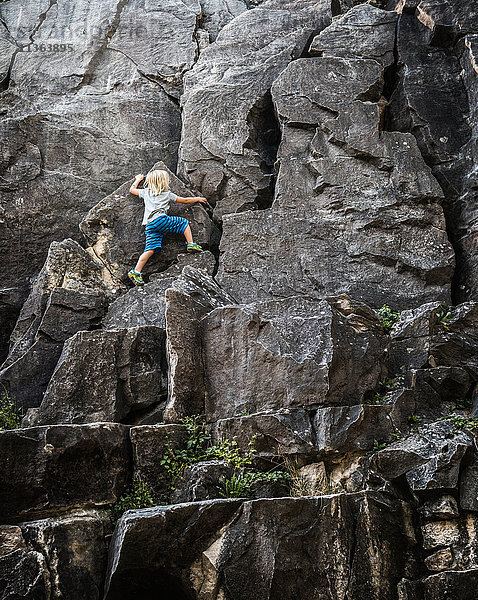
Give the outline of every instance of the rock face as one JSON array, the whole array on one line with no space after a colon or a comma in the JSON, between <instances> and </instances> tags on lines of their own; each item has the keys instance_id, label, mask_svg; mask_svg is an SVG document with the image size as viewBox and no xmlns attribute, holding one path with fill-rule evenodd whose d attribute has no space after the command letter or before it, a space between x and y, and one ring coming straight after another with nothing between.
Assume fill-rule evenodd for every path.
<instances>
[{"instance_id":1,"label":"rock face","mask_svg":"<svg viewBox=\"0 0 478 600\"><path fill-rule=\"evenodd\" d=\"M406 504L392 503L377 495L359 494L347 496L253 501L244 503L241 508L235 501L215 501L130 512L118 523L111 546L106 598L110 600L121 597L126 600L139 594L144 598L152 598L154 589L162 589L179 598L200 597L207 592L210 598L228 597L240 600L255 597L293 599L304 593L311 597L322 595L338 599L347 588L350 598L395 598L394 582L414 568L414 541ZM410 534L409 538L402 533L404 524ZM370 547L380 548L376 555L369 551ZM395 536L393 545L388 542L390 535ZM165 544L165 540L174 540L174 544Z\"/></svg>"},{"instance_id":2,"label":"rock face","mask_svg":"<svg viewBox=\"0 0 478 600\"><path fill-rule=\"evenodd\" d=\"M292 298L248 305L217 308L201 320L202 348L205 374L206 396L206 413L211 421L255 412L314 407L323 404L352 404L360 401L366 392L374 390L385 368L385 359L388 341L374 313L367 307L345 296L320 302L305 298ZM221 369L216 368L217 364L223 365Z\"/></svg>"},{"instance_id":3,"label":"rock face","mask_svg":"<svg viewBox=\"0 0 478 600\"><path fill-rule=\"evenodd\" d=\"M70 239L51 245L47 259L34 284L31 292L23 307L11 338L10 352L0 371L0 380L6 384L20 405L26 408L39 405L59 357L64 343L67 339L78 331L93 328L98 325L106 309L106 302L112 291L104 277L104 271L78 243Z\"/></svg>"},{"instance_id":4,"label":"rock face","mask_svg":"<svg viewBox=\"0 0 478 600\"><path fill-rule=\"evenodd\" d=\"M116 500L123 489L132 468L126 428L117 424L95 424L87 426L51 426L0 432L1 464L0 508L4 520L17 520L73 507L89 505L104 505Z\"/></svg>"},{"instance_id":5,"label":"rock face","mask_svg":"<svg viewBox=\"0 0 478 600\"><path fill-rule=\"evenodd\" d=\"M310 52L317 56L291 62L272 85L272 98L284 130L278 155L279 171L272 209L227 216L224 220L224 232L221 243L222 257L217 279L239 299L248 303L251 299L306 294L320 297L344 292L373 306L390 305L403 308L433 300L447 301L454 262L452 249L447 240L443 213L439 203L444 194L423 160L413 135L382 131L380 99L385 92L384 73L392 65L396 14L384 12L369 5L360 5L339 18L313 41ZM283 270L283 263L288 264L287 275Z\"/></svg>"},{"instance_id":6,"label":"rock face","mask_svg":"<svg viewBox=\"0 0 478 600\"><path fill-rule=\"evenodd\" d=\"M129 329L106 331L80 332L67 341L39 408L29 411L24 423L29 426L47 424L74 423L91 423L100 421L129 422L158 407L167 392L167 374L164 331L156 327L149 326Z\"/></svg>"},{"instance_id":7,"label":"rock face","mask_svg":"<svg viewBox=\"0 0 478 600\"><path fill-rule=\"evenodd\" d=\"M186 76L184 94L181 99L183 114L183 130L180 149L181 172L189 178L195 188L199 188L216 204L215 213L217 217L252 208L263 208L271 201L273 170L279 139L278 125L273 114L270 95L270 86L290 61L299 57L304 50L310 37L330 23L331 16L329 3L324 1L298 0L288 1L270 0L252 11L244 12L223 28L216 42L202 52L196 65Z\"/></svg>"}]
</instances>

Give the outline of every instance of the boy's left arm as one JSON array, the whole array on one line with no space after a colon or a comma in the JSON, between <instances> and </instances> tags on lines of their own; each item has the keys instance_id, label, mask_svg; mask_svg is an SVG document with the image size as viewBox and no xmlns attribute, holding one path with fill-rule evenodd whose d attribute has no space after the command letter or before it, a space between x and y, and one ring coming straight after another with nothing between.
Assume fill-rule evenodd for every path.
<instances>
[{"instance_id":1,"label":"boy's left arm","mask_svg":"<svg viewBox=\"0 0 478 600\"><path fill-rule=\"evenodd\" d=\"M207 203L207 202L206 198L202 197L195 197L187 198L179 197L179 195L176 199L176 202L180 203L189 204L197 203L198 202L203 204Z\"/></svg>"}]
</instances>

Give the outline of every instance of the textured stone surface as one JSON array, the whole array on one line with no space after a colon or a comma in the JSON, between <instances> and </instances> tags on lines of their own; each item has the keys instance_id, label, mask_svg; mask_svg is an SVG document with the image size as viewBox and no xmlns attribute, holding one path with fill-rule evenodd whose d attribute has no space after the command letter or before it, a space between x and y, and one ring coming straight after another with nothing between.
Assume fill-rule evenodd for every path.
<instances>
[{"instance_id":1,"label":"textured stone surface","mask_svg":"<svg viewBox=\"0 0 478 600\"><path fill-rule=\"evenodd\" d=\"M29 410L24 422L27 426L72 423L91 423L99 421L132 422L139 420L150 411L159 408L167 393L167 369L165 351L165 330L151 326L136 328L106 331L79 332L67 341L39 408Z\"/></svg>"},{"instance_id":2,"label":"textured stone surface","mask_svg":"<svg viewBox=\"0 0 478 600\"><path fill-rule=\"evenodd\" d=\"M384 87L384 70L393 63L395 14L362 4L338 19L313 42L321 56L294 60L273 83L272 96L283 127L283 134L278 156L279 169L274 202L269 210L225 217L218 280L242 302L258 298L307 294L321 297L347 291L352 297L378 307L385 303L402 308L434 300L449 301L449 287L454 265L453 251L447 239L443 212L438 202L443 196L441 189L425 163L412 134L381 131L380 100ZM369 27L375 27L382 44L376 56L368 58ZM333 32L337 29L342 35L352 27L355 31L340 50L336 50ZM363 15L364 28L349 15L354 14ZM342 53L357 52L356 58L343 58Z\"/></svg>"},{"instance_id":3,"label":"textured stone surface","mask_svg":"<svg viewBox=\"0 0 478 600\"><path fill-rule=\"evenodd\" d=\"M270 0L253 10L242 13L221 31L216 42L202 52L197 63L185 78L185 92L181 99L183 123L180 151L180 169L198 189L215 203L215 216L220 217L225 214L252 208L262 208L271 200L273 167L279 139L278 126L274 116L270 96L270 86L291 60L299 57L305 48L310 36L330 23L330 3L324 1L298 0Z\"/></svg>"},{"instance_id":4,"label":"textured stone surface","mask_svg":"<svg viewBox=\"0 0 478 600\"><path fill-rule=\"evenodd\" d=\"M201 321L201 326L206 392L206 414L210 421L256 412L313 407L318 405L353 404L362 400L364 394L374 389L384 371L388 340L372 310L344 296L320 301L298 297L246 305L217 308Z\"/></svg>"},{"instance_id":5,"label":"textured stone surface","mask_svg":"<svg viewBox=\"0 0 478 600\"><path fill-rule=\"evenodd\" d=\"M90 250L106 267L117 284L128 282L127 271L134 267L139 256L144 251L145 239L144 227L142 223L144 208L143 202L139 197L129 193L131 181L124 184L112 194L93 207L80 224L80 228L90 246ZM184 217L189 221L195 242L207 248L217 245L219 239L217 227L213 223L202 205L197 204L189 205L178 203L172 203L169 215ZM149 260L145 274L152 269L163 270L174 262L181 251L185 251L185 238L181 235L169 234L164 237L161 252L157 253L157 259ZM152 169L165 169L169 171L171 180L170 190L182 197L190 197L195 195L170 171L164 163L157 163Z\"/></svg>"},{"instance_id":6,"label":"textured stone surface","mask_svg":"<svg viewBox=\"0 0 478 600\"><path fill-rule=\"evenodd\" d=\"M115 424L95 424L87 426L62 426L40 427L0 432L0 510L4 520L20 519L52 512L67 508L92 504L103 505L114 502L122 491L131 470L131 459L126 427Z\"/></svg>"},{"instance_id":7,"label":"textured stone surface","mask_svg":"<svg viewBox=\"0 0 478 600\"><path fill-rule=\"evenodd\" d=\"M469 462L465 467L461 475L460 484L460 506L463 510L478 511L478 457L476 451L472 456Z\"/></svg>"},{"instance_id":8,"label":"textured stone surface","mask_svg":"<svg viewBox=\"0 0 478 600\"><path fill-rule=\"evenodd\" d=\"M112 296L113 292L104 271L77 242L67 239L60 243L55 242L51 245L46 262L35 281L29 296L24 304L10 340L10 352L0 371L0 380L9 387L11 393L20 405L26 408L40 405L46 387L60 356L63 345L67 338L79 331L97 327L106 309L107 298Z\"/></svg>"},{"instance_id":9,"label":"textured stone surface","mask_svg":"<svg viewBox=\"0 0 478 600\"><path fill-rule=\"evenodd\" d=\"M220 497L219 488L221 478L230 478L234 470L225 461L203 461L186 468L182 476L178 482L172 496L172 503L194 502L213 499Z\"/></svg>"},{"instance_id":10,"label":"textured stone surface","mask_svg":"<svg viewBox=\"0 0 478 600\"><path fill-rule=\"evenodd\" d=\"M246 449L251 439L255 438L255 455L260 458L273 459L283 455L315 457L317 453L315 448L310 415L306 411L299 410L295 411L286 411L275 414L257 414L220 420L215 423L213 430L215 439L229 438L235 438L241 448Z\"/></svg>"},{"instance_id":11,"label":"textured stone surface","mask_svg":"<svg viewBox=\"0 0 478 600\"><path fill-rule=\"evenodd\" d=\"M15 598L20 598L28 600L42 600L50 597L50 591L51 589L45 559L39 552L29 552L17 550L8 554L0 559L0 591L4 600L12 600Z\"/></svg>"},{"instance_id":12,"label":"textured stone surface","mask_svg":"<svg viewBox=\"0 0 478 600\"><path fill-rule=\"evenodd\" d=\"M69 597L72 600L88 599L95 600L102 598L107 559L107 548L105 536L111 532L112 527L108 514L90 511L69 516L22 523L20 527L31 554L38 550L45 559L51 587L51 600Z\"/></svg>"},{"instance_id":13,"label":"textured stone surface","mask_svg":"<svg viewBox=\"0 0 478 600\"><path fill-rule=\"evenodd\" d=\"M389 502L378 495L359 494L296 499L262 500L247 502L240 508L237 502L214 501L130 512L118 523L111 546L106 599L120 598L125 600L139 596L150 599L155 588L160 588L179 598L195 595L216 599L227 597L236 600L245 600L255 597L292 599L305 594L310 597L323 595L338 600L346 590L350 598L396 598L396 583L407 572L413 572L414 541L406 504ZM227 523L235 512L235 519Z\"/></svg>"},{"instance_id":14,"label":"textured stone surface","mask_svg":"<svg viewBox=\"0 0 478 600\"><path fill-rule=\"evenodd\" d=\"M169 374L169 394L164 416L165 421L174 422L186 415L204 413L204 393L205 389L203 361L200 343L200 319L209 312L217 307L235 303L234 299L218 286L214 280L202 271L189 267L185 267L182 277L173 282L172 286L166 293L166 327Z\"/></svg>"},{"instance_id":15,"label":"textured stone surface","mask_svg":"<svg viewBox=\"0 0 478 600\"><path fill-rule=\"evenodd\" d=\"M394 443L374 456L372 462L372 467L389 479L394 479L404 474L410 487L416 491L423 491L433 489L452 489L457 486L461 461L467 449L472 443L472 439L467 433L457 430L452 420L445 420L428 425L403 440Z\"/></svg>"}]
</instances>

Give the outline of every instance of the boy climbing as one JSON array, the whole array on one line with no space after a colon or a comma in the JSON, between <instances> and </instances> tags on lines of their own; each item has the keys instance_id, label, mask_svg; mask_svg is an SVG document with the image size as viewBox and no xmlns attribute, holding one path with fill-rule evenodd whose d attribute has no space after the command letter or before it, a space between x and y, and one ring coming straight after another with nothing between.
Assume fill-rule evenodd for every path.
<instances>
[{"instance_id":1,"label":"boy climbing","mask_svg":"<svg viewBox=\"0 0 478 600\"><path fill-rule=\"evenodd\" d=\"M202 252L202 247L194 243L190 226L185 218L167 215L171 201L187 204L192 204L198 202L205 204L207 198L199 197L185 198L179 197L169 190L170 177L165 170L153 170L146 177L146 186L143 190L137 187L144 178L142 174L136 176L135 180L129 191L143 199L145 208L142 224L146 226L146 246L135 267L128 272L128 276L136 286L144 284L141 272L150 257L161 249L163 234L168 233L184 234L186 239L188 252Z\"/></svg>"}]
</instances>

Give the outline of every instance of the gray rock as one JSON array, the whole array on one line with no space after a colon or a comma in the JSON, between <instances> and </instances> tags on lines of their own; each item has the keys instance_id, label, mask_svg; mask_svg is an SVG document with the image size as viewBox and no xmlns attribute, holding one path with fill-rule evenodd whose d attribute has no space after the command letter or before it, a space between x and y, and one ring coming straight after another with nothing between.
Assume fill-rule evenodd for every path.
<instances>
[{"instance_id":1,"label":"gray rock","mask_svg":"<svg viewBox=\"0 0 478 600\"><path fill-rule=\"evenodd\" d=\"M449 495L444 495L437 499L426 501L420 508L420 515L425 519L441 519L443 520L457 518L459 514L457 503L454 497Z\"/></svg>"},{"instance_id":2,"label":"gray rock","mask_svg":"<svg viewBox=\"0 0 478 600\"><path fill-rule=\"evenodd\" d=\"M204 30L207 34L207 43L215 41L222 28L247 9L247 0L200 0L202 9L198 32Z\"/></svg>"},{"instance_id":3,"label":"gray rock","mask_svg":"<svg viewBox=\"0 0 478 600\"><path fill-rule=\"evenodd\" d=\"M234 600L283 598L287 600L304 596L337 598L347 590L351 598L391 599L396 597L396 581L408 573L413 574L415 543L409 510L405 503L392 502L379 494L362 494L324 496L320 498L287 498L246 502L242 505L233 501L212 501L128 512L117 525L110 549L110 563L106 587L106 600L148 597L158 587L176 598L205 594L213 600L226 597ZM380 552L369 552L370 547L381 548Z\"/></svg>"},{"instance_id":4,"label":"gray rock","mask_svg":"<svg viewBox=\"0 0 478 600\"><path fill-rule=\"evenodd\" d=\"M323 456L347 452L366 451L372 450L375 442L380 443L391 441L394 434L399 436L408 430L408 418L414 411L415 403L412 396L402 394L393 405L358 405L346 407L334 407L318 409L314 421L314 430L316 434L316 447Z\"/></svg>"},{"instance_id":5,"label":"gray rock","mask_svg":"<svg viewBox=\"0 0 478 600\"><path fill-rule=\"evenodd\" d=\"M430 354L437 365L463 367L476 379L478 372L478 355L477 351L478 339L477 329L478 315L478 302L468 302L453 308L450 318L436 328L430 346Z\"/></svg>"},{"instance_id":6,"label":"gray rock","mask_svg":"<svg viewBox=\"0 0 478 600\"><path fill-rule=\"evenodd\" d=\"M403 366L406 369L419 369L428 366L430 340L436 320L436 316L440 311L441 304L437 302L423 304L417 308L409 310L402 310L399 321L395 324L391 331L392 342L390 352L390 366L393 373L398 373Z\"/></svg>"},{"instance_id":7,"label":"gray rock","mask_svg":"<svg viewBox=\"0 0 478 600\"><path fill-rule=\"evenodd\" d=\"M200 414L204 412L204 396L205 392L204 371L199 322L202 317L217 307L235 303L234 299L218 286L214 280L202 271L191 267L185 267L182 276L173 282L172 287L166 291L166 322L167 350L169 370L169 394L164 416L165 422L177 422L180 417L193 414Z\"/></svg>"},{"instance_id":8,"label":"gray rock","mask_svg":"<svg viewBox=\"0 0 478 600\"><path fill-rule=\"evenodd\" d=\"M361 401L364 395L375 388L380 377L384 373L388 339L371 309L344 296L318 301L303 296L246 305L219 307L201 320L202 347L206 390L206 412L208 420L213 421L249 413L329 405L354 404Z\"/></svg>"},{"instance_id":9,"label":"gray rock","mask_svg":"<svg viewBox=\"0 0 478 600\"><path fill-rule=\"evenodd\" d=\"M406 479L411 489L418 492L435 489L444 489L451 490L457 486L462 458L468 448L472 443L472 439L464 432L455 429L454 423L450 420L444 420L424 426L417 432L402 440L395 442L388 447L376 453L372 459L371 467L387 478L394 479L402 475L406 475Z\"/></svg>"},{"instance_id":10,"label":"gray rock","mask_svg":"<svg viewBox=\"0 0 478 600\"><path fill-rule=\"evenodd\" d=\"M86 597L90 600L98 600L102 597L107 558L107 545L104 537L111 532L112 527L108 514L90 511L86 511L69 516L28 522L20 524L23 536L32 554L41 553L45 559L51 587L51 599L59 599L67 597L72 600L82 600Z\"/></svg>"},{"instance_id":11,"label":"gray rock","mask_svg":"<svg viewBox=\"0 0 478 600\"><path fill-rule=\"evenodd\" d=\"M391 367L393 371L397 372L401 366L414 369L429 366L437 366L461 368L468 372L474 379L476 377L478 361L476 351L476 326L478 311L478 304L474 302L469 302L453 307L436 303L425 304L414 310L403 311L399 321L392 330L391 361Z\"/></svg>"},{"instance_id":12,"label":"gray rock","mask_svg":"<svg viewBox=\"0 0 478 600\"><path fill-rule=\"evenodd\" d=\"M468 120L472 129L471 138L461 151L467 168L461 189L461 195L452 207L450 220L455 235L457 252L459 257L456 292L458 301L467 300L476 300L478 288L478 264L476 251L478 234L476 225L478 218L476 199L476 193L478 173L475 166L478 159L478 78L476 67L478 59L478 35L469 35L463 41L461 61L462 71L468 98L469 112ZM471 7L467 7L467 15L472 11Z\"/></svg>"},{"instance_id":13,"label":"gray rock","mask_svg":"<svg viewBox=\"0 0 478 600\"><path fill-rule=\"evenodd\" d=\"M144 481L152 492L153 497L159 500L167 498L170 492L170 481L166 472L160 462L162 457L172 450L183 448L186 438L186 433L184 425L146 425L130 428L130 436L133 452L133 468L134 478Z\"/></svg>"},{"instance_id":14,"label":"gray rock","mask_svg":"<svg viewBox=\"0 0 478 600\"><path fill-rule=\"evenodd\" d=\"M27 600L42 600L46 598L50 598L50 585L47 565L43 556L38 552L29 552L17 550L3 557L0 558L0 590L2 594L2 600L13 600L16 598L21 598Z\"/></svg>"},{"instance_id":15,"label":"gray rock","mask_svg":"<svg viewBox=\"0 0 478 600\"><path fill-rule=\"evenodd\" d=\"M87 426L61 426L39 427L0 432L0 509L4 522L51 514L64 509L89 505L104 505L116 501L122 491L129 476L131 467L130 450L126 427L115 424L94 424Z\"/></svg>"},{"instance_id":16,"label":"gray rock","mask_svg":"<svg viewBox=\"0 0 478 600\"><path fill-rule=\"evenodd\" d=\"M185 469L183 475L177 483L171 499L171 504L208 500L220 497L220 482L221 478L231 478L233 470L229 464L223 461L202 461Z\"/></svg>"},{"instance_id":17,"label":"gray rock","mask_svg":"<svg viewBox=\"0 0 478 600\"><path fill-rule=\"evenodd\" d=\"M272 85L272 98L284 130L278 155L279 170L272 209L225 216L218 281L241 302L303 294L321 297L344 292L377 308L386 302L397 309L435 300L449 301L454 259L452 248L447 239L443 212L439 202L444 194L423 159L412 134L382 131L380 101L384 86L384 72L393 62L394 33L393 21L397 16L364 4L333 22L332 31L344 32L354 28L356 33L347 36L347 45L336 51L334 37L324 30L313 43L322 57L301 58L289 64ZM374 26L381 41L379 61L369 57L368 32ZM348 51L361 57L345 58L341 55ZM367 24L364 29L359 23L365 19Z\"/></svg>"},{"instance_id":18,"label":"gray rock","mask_svg":"<svg viewBox=\"0 0 478 600\"><path fill-rule=\"evenodd\" d=\"M127 271L134 267L139 256L143 252L145 241L144 227L141 223L144 209L142 200L128 192L131 182L127 182L112 194L93 207L80 224L80 228L91 247L90 251L104 264L117 284L128 282ZM169 215L186 217L190 223L195 241L202 246L212 247L218 243L218 229L212 222L204 208L199 204L189 205L173 203ZM179 253L185 249L185 241L183 236L171 234L164 238L162 248L156 260L148 261L146 274L153 268L163 270L176 261ZM176 194L183 197L194 196L174 174L169 171L164 163L156 163L153 168L168 170L171 178L170 188Z\"/></svg>"},{"instance_id":19,"label":"gray rock","mask_svg":"<svg viewBox=\"0 0 478 600\"><path fill-rule=\"evenodd\" d=\"M450 52L449 46L453 45L458 29L470 27L472 23L469 17L470 7L464 8L465 3L453 2L447 10L444 3L421 2L415 14L403 13L399 19L397 41L398 80L387 108L388 127L393 130L413 132L422 154L445 192L444 208L449 236L457 255L457 267L454 280L454 301L473 299L474 275L476 268L476 253L470 244L473 238L470 231L476 221L476 210L473 206L468 180L473 171L473 165L470 159L473 153L470 141L473 126L477 124L476 119L469 119L469 106L473 101L470 83L464 81L460 57L461 51ZM458 20L445 26L434 22L440 12L447 19L460 3ZM467 63L466 50L461 61ZM467 96L465 82L470 92Z\"/></svg>"},{"instance_id":20,"label":"gray rock","mask_svg":"<svg viewBox=\"0 0 478 600\"><path fill-rule=\"evenodd\" d=\"M204 270L208 275L212 275L216 264L213 256L209 251L196 254L179 254L178 263L174 264L162 273L155 273L150 276L150 282L142 286L135 287L110 304L107 313L102 321L103 328L110 329L127 328L151 325L165 329L166 325L165 316L166 303L165 292L180 275L183 267L187 265Z\"/></svg>"},{"instance_id":21,"label":"gray rock","mask_svg":"<svg viewBox=\"0 0 478 600\"><path fill-rule=\"evenodd\" d=\"M41 402L46 387L60 356L64 341L79 331L96 327L104 314L107 300L113 293L103 268L76 242L69 239L59 243L52 243L45 263L33 285L32 290L22 309L11 338L10 353L0 369L0 380L6 384L19 405L25 408L38 406Z\"/></svg>"},{"instance_id":22,"label":"gray rock","mask_svg":"<svg viewBox=\"0 0 478 600\"><path fill-rule=\"evenodd\" d=\"M474 511L478 511L478 457L476 452L475 452L461 474L459 491L460 493L460 506L462 510Z\"/></svg>"},{"instance_id":23,"label":"gray rock","mask_svg":"<svg viewBox=\"0 0 478 600\"><path fill-rule=\"evenodd\" d=\"M128 511L117 524L110 545L109 562L105 590L105 600L116 598L127 600L139 597L146 598L159 589L169 597L185 598L192 592L193 584L181 577L195 561L201 561L201 553L214 543L219 531L231 518L242 502L235 500L216 500L165 507L158 507L136 511ZM174 556L174 567L170 562Z\"/></svg>"},{"instance_id":24,"label":"gray rock","mask_svg":"<svg viewBox=\"0 0 478 600\"><path fill-rule=\"evenodd\" d=\"M279 140L279 134L270 97L270 86L290 61L301 55L311 35L327 26L331 20L330 4L324 1L294 0L285 3L280 0L270 0L252 10L243 12L222 29L215 43L203 50L195 66L185 77L185 91L181 99L183 124L180 152L180 172L190 180L193 187L200 189L204 195L215 203L215 216L219 218L228 213L241 211L250 208L262 208L270 202L272 196L271 187L275 157Z\"/></svg>"},{"instance_id":25,"label":"gray rock","mask_svg":"<svg viewBox=\"0 0 478 600\"><path fill-rule=\"evenodd\" d=\"M462 600L474 600L476 597L476 590L478 583L478 568L461 571L452 571L434 574L426 578L423 582L424 600L441 600L445 598L456 598Z\"/></svg>"},{"instance_id":26,"label":"gray rock","mask_svg":"<svg viewBox=\"0 0 478 600\"><path fill-rule=\"evenodd\" d=\"M89 423L102 421L138 423L145 414L159 406L167 395L167 372L164 330L151 326L107 331L79 332L67 341L39 408L30 410L23 423L28 426L54 424Z\"/></svg>"},{"instance_id":27,"label":"gray rock","mask_svg":"<svg viewBox=\"0 0 478 600\"><path fill-rule=\"evenodd\" d=\"M315 447L311 420L307 412L297 410L292 412L287 411L275 414L254 414L246 416L218 420L213 427L213 433L214 439L236 439L239 447L246 450L253 439L255 450L254 455L258 458L269 460L284 456L298 457L298 459L316 457L317 452Z\"/></svg>"}]
</instances>

